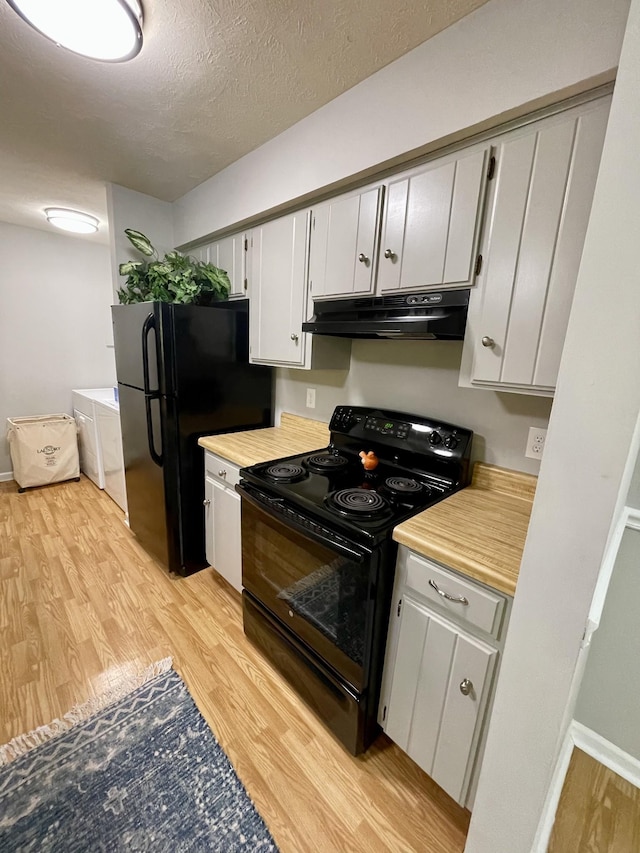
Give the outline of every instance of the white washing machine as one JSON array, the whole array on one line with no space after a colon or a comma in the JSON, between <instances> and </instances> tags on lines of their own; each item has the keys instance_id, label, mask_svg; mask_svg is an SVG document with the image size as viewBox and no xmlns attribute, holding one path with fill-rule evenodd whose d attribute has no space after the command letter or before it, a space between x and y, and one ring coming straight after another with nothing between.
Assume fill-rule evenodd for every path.
<instances>
[{"instance_id":1,"label":"white washing machine","mask_svg":"<svg viewBox=\"0 0 640 853\"><path fill-rule=\"evenodd\" d=\"M73 390L73 407L78 429L78 433L81 471L103 490L127 513L127 504L121 431L118 402L114 399L114 388Z\"/></svg>"}]
</instances>

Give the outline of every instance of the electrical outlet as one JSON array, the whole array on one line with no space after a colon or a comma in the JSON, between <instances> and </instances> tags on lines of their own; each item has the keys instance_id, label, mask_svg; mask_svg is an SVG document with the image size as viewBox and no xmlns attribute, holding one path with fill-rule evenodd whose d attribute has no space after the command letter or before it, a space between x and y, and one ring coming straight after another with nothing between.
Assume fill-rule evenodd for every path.
<instances>
[{"instance_id":1,"label":"electrical outlet","mask_svg":"<svg viewBox=\"0 0 640 853\"><path fill-rule=\"evenodd\" d=\"M306 408L315 408L316 404L316 388L307 388L306 393Z\"/></svg>"},{"instance_id":2,"label":"electrical outlet","mask_svg":"<svg viewBox=\"0 0 640 853\"><path fill-rule=\"evenodd\" d=\"M536 427L529 428L528 437L525 453L526 458L541 459L546 441L547 429Z\"/></svg>"}]
</instances>

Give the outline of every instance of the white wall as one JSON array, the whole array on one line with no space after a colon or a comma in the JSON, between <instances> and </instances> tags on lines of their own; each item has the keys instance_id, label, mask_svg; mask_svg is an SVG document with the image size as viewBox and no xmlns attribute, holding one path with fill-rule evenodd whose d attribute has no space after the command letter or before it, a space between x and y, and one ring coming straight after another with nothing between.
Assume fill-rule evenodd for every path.
<instances>
[{"instance_id":1,"label":"white wall","mask_svg":"<svg viewBox=\"0 0 640 853\"><path fill-rule=\"evenodd\" d=\"M462 343L441 341L356 341L352 343L350 370L346 371L331 370L321 371L276 370L276 412L287 411L328 421L334 408L338 404L370 405L433 417L474 429L473 457L493 464L537 474L540 466L539 461L524 458L524 451L529 426L547 426L552 400L545 398L458 387ZM306 409L306 390L309 386L316 389L316 409Z\"/></svg>"},{"instance_id":2,"label":"white wall","mask_svg":"<svg viewBox=\"0 0 640 853\"><path fill-rule=\"evenodd\" d=\"M610 581L599 627L593 636L574 715L576 719L640 761L640 727L638 723L640 716L640 657L638 653L640 598L640 531L628 528L624 533Z\"/></svg>"},{"instance_id":3,"label":"white wall","mask_svg":"<svg viewBox=\"0 0 640 853\"><path fill-rule=\"evenodd\" d=\"M6 417L71 412L71 389L114 385L115 365L113 351L107 345L111 339L111 288L109 251L106 246L91 242L89 238L75 238L0 222L0 256L2 260L0 289L0 476L12 469L5 433Z\"/></svg>"},{"instance_id":4,"label":"white wall","mask_svg":"<svg viewBox=\"0 0 640 853\"><path fill-rule=\"evenodd\" d=\"M107 184L106 190L109 225L111 269L113 288L113 304L117 303L117 291L125 281L118 273L119 264L131 260L139 261L146 259L132 245L124 233L124 229L133 229L141 232L147 236L160 256L174 248L172 204L114 184Z\"/></svg>"},{"instance_id":5,"label":"white wall","mask_svg":"<svg viewBox=\"0 0 640 853\"><path fill-rule=\"evenodd\" d=\"M495 124L500 116L528 111L523 105L558 100L558 93L587 87L584 81L604 75L610 79L617 64L629 0L493 0L386 67L186 194L174 206L176 245L182 245L312 193L413 151L417 153L440 146L443 140L467 135L470 127Z\"/></svg>"},{"instance_id":6,"label":"white wall","mask_svg":"<svg viewBox=\"0 0 640 853\"><path fill-rule=\"evenodd\" d=\"M638 285L637 243L640 230L640 171L636 163L640 142L640 0L632 1L597 185L560 370L559 381L510 623L500 679L466 849L467 853L530 853L561 739L573 712L573 679L595 585L613 522L626 496L626 471L640 409L640 289Z\"/></svg>"}]
</instances>

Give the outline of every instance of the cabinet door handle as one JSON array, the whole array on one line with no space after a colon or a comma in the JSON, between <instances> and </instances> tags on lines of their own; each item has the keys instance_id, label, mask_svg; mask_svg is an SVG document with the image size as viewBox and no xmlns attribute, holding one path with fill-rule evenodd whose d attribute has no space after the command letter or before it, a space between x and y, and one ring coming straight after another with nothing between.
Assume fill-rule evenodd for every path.
<instances>
[{"instance_id":1,"label":"cabinet door handle","mask_svg":"<svg viewBox=\"0 0 640 853\"><path fill-rule=\"evenodd\" d=\"M297 334L293 333L290 335L290 339L295 342L297 342L299 338L299 337Z\"/></svg>"},{"instance_id":2,"label":"cabinet door handle","mask_svg":"<svg viewBox=\"0 0 640 853\"><path fill-rule=\"evenodd\" d=\"M208 507L209 506L211 502L210 499L207 498L203 500L203 505L204 507Z\"/></svg>"},{"instance_id":3,"label":"cabinet door handle","mask_svg":"<svg viewBox=\"0 0 640 853\"><path fill-rule=\"evenodd\" d=\"M368 263L369 259L364 253L359 253L358 258L359 262L364 263Z\"/></svg>"},{"instance_id":4,"label":"cabinet door handle","mask_svg":"<svg viewBox=\"0 0 640 853\"><path fill-rule=\"evenodd\" d=\"M493 348L495 345L495 340L492 338L488 336L483 336L481 340L482 346L486 348Z\"/></svg>"},{"instance_id":5,"label":"cabinet door handle","mask_svg":"<svg viewBox=\"0 0 640 853\"><path fill-rule=\"evenodd\" d=\"M395 257L395 253L390 249L386 249L384 252L384 257L387 259L392 259Z\"/></svg>"},{"instance_id":6,"label":"cabinet door handle","mask_svg":"<svg viewBox=\"0 0 640 853\"><path fill-rule=\"evenodd\" d=\"M470 695L473 690L473 684L468 678L464 678L460 683L459 688L461 693L466 696Z\"/></svg>"},{"instance_id":7,"label":"cabinet door handle","mask_svg":"<svg viewBox=\"0 0 640 853\"><path fill-rule=\"evenodd\" d=\"M226 478L227 474L226 470L222 469L218 471L218 476L225 478Z\"/></svg>"},{"instance_id":8,"label":"cabinet door handle","mask_svg":"<svg viewBox=\"0 0 640 853\"><path fill-rule=\"evenodd\" d=\"M445 591L440 589L437 584L433 579L429 579L428 583L440 596L447 600L455 603L459 603L464 605L468 605L469 603L467 598L463 596L452 596Z\"/></svg>"}]
</instances>

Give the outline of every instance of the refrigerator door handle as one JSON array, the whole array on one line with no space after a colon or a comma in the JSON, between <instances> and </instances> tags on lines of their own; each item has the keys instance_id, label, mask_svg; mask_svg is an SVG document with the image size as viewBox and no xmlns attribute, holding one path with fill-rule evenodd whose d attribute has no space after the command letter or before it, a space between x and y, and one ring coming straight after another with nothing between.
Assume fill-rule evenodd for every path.
<instances>
[{"instance_id":1,"label":"refrigerator door handle","mask_svg":"<svg viewBox=\"0 0 640 853\"><path fill-rule=\"evenodd\" d=\"M154 313L149 313L145 319L142 328L142 353L143 381L144 391L145 395L159 396L159 389L155 391L151 391L150 387L149 372L149 360L148 339L149 333L152 329L157 336L157 329Z\"/></svg>"},{"instance_id":2,"label":"refrigerator door handle","mask_svg":"<svg viewBox=\"0 0 640 853\"><path fill-rule=\"evenodd\" d=\"M145 403L147 430L148 447L151 458L155 464L162 468L164 460L163 453L158 454L155 448L155 444L152 417L151 404L153 399L159 399L159 394L145 394Z\"/></svg>"}]
</instances>

